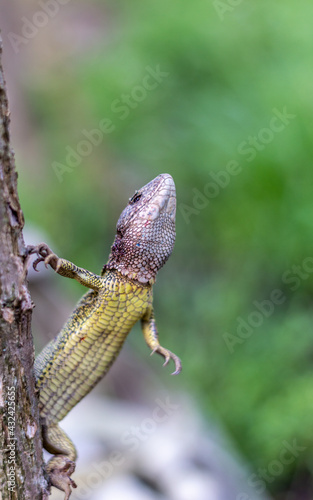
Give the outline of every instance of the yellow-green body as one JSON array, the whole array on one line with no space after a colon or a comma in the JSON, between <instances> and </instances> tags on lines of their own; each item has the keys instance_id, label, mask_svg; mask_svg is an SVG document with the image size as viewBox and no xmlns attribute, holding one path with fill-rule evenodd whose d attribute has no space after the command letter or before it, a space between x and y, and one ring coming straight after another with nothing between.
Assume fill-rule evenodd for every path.
<instances>
[{"instance_id":1,"label":"yellow-green body","mask_svg":"<svg viewBox=\"0 0 313 500\"><path fill-rule=\"evenodd\" d=\"M81 399L88 394L101 378L105 375L117 356L129 332L137 321L141 320L144 337L151 350L164 356L167 362L171 358L175 361L176 367L181 367L179 358L159 344L157 331L153 314L152 299L152 283L142 283L123 275L118 270L104 270L103 275L96 275L52 254L57 260L56 270L58 274L78 281L91 289L80 300L69 319L55 339L48 344L35 360L36 385L39 390L39 404L44 448L55 455L47 464L47 471L52 478L55 486L64 489L64 478L60 478L59 470L63 468L67 474L68 463L73 464L77 457L75 446L58 424ZM58 473L53 477L55 469Z\"/></svg>"},{"instance_id":2,"label":"yellow-green body","mask_svg":"<svg viewBox=\"0 0 313 500\"><path fill-rule=\"evenodd\" d=\"M91 290L84 295L56 339L49 343L36 360L37 386L40 390L40 411L46 425L50 423L58 423L97 383L105 374L117 356L128 334L136 322L144 316L152 307L152 286L148 284L140 284L126 278L117 271L109 270L99 279L98 290Z\"/></svg>"}]
</instances>

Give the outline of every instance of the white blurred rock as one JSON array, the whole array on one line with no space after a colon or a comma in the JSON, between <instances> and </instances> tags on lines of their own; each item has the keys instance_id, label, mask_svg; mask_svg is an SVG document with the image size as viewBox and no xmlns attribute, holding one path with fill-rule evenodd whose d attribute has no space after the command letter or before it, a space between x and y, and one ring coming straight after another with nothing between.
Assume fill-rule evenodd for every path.
<instances>
[{"instance_id":1,"label":"white blurred rock","mask_svg":"<svg viewBox=\"0 0 313 500\"><path fill-rule=\"evenodd\" d=\"M121 476L110 479L94 496L92 500L166 500L164 497L154 492L137 479L130 475L124 475L126 476ZM188 500L193 499L190 496Z\"/></svg>"},{"instance_id":2,"label":"white blurred rock","mask_svg":"<svg viewBox=\"0 0 313 500\"><path fill-rule=\"evenodd\" d=\"M235 453L223 432L213 421L205 422L197 411L194 403L184 396L164 394L153 398L153 402L146 406L102 398L90 395L74 408L61 424L76 444L79 454L79 458L74 478L79 487L73 494L73 500L238 500L243 498L251 500L269 500L268 496L258 494L247 485L247 473L239 456ZM167 410L166 401L170 402Z\"/></svg>"}]
</instances>

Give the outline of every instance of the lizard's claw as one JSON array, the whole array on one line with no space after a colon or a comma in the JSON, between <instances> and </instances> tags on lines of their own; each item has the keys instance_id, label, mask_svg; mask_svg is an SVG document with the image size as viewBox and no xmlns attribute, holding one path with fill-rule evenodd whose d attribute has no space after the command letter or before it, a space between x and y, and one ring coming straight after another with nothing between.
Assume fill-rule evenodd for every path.
<instances>
[{"instance_id":1,"label":"lizard's claw","mask_svg":"<svg viewBox=\"0 0 313 500\"><path fill-rule=\"evenodd\" d=\"M51 484L60 490L65 492L65 496L64 500L68 500L70 497L72 491L71 488L77 488L76 483L72 480L70 476L75 470L75 463L64 456L59 456L54 458L54 466L51 470L48 463L47 470Z\"/></svg>"},{"instance_id":2,"label":"lizard's claw","mask_svg":"<svg viewBox=\"0 0 313 500\"><path fill-rule=\"evenodd\" d=\"M152 355L156 352L164 357L165 359L163 366L166 366L169 362L171 358L174 361L175 365L175 370L172 374L172 375L176 375L180 373L182 369L181 362L180 358L176 355L167 349L159 345L160 346L157 346L152 350L151 355Z\"/></svg>"},{"instance_id":3,"label":"lizard's claw","mask_svg":"<svg viewBox=\"0 0 313 500\"><path fill-rule=\"evenodd\" d=\"M36 246L32 246L28 247L28 251L29 255L32 254L37 254L37 259L33 262L33 266L34 270L38 272L38 271L37 267L40 262L44 262L44 263L47 268L49 264L54 270L57 270L58 266L58 261L59 259L57 255L53 253L51 249L44 243L42 243Z\"/></svg>"}]
</instances>

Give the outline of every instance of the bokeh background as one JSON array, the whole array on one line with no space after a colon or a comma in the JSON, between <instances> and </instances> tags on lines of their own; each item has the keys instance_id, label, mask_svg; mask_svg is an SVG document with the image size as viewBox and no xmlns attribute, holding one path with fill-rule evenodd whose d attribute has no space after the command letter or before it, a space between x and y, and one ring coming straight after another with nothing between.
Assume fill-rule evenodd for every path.
<instances>
[{"instance_id":1,"label":"bokeh background","mask_svg":"<svg viewBox=\"0 0 313 500\"><path fill-rule=\"evenodd\" d=\"M183 369L181 376L169 380L169 369L161 371L159 359L147 359L147 366L166 386L189 395L206 422L217 421L254 477L255 494L264 491L257 478L265 482L268 495L277 500L312 499L313 452L312 448L313 376L312 294L313 290L313 196L312 145L313 125L312 5L306 1L206 1L124 0L30 1L13 0L1 3L0 14L6 75L12 115L12 139L19 176L19 194L27 225L43 232L62 256L96 273L106 261L120 212L133 192L161 172L172 174L177 188L177 238L174 254L160 274L155 289L155 308L162 343L182 357ZM139 357L148 357L138 327L128 340L129 349ZM72 304L83 293L80 285L62 280L62 292ZM282 458L286 443L294 448L286 460ZM100 122L106 124L105 133L99 132ZM40 331L35 342L40 346Z\"/></svg>"}]
</instances>

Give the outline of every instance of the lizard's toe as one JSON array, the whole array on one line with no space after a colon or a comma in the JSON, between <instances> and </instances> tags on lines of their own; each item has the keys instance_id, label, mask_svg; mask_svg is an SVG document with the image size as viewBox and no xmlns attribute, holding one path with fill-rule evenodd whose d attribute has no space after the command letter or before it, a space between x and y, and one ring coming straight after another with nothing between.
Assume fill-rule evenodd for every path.
<instances>
[{"instance_id":1,"label":"lizard's toe","mask_svg":"<svg viewBox=\"0 0 313 500\"><path fill-rule=\"evenodd\" d=\"M37 267L40 262L44 262L44 263L47 268L48 264L56 271L58 267L58 263L59 259L57 255L53 253L53 252L45 243L41 243L36 246L32 246L28 247L28 254L37 254L37 258L33 263L33 267L35 271L38 271Z\"/></svg>"},{"instance_id":2,"label":"lizard's toe","mask_svg":"<svg viewBox=\"0 0 313 500\"><path fill-rule=\"evenodd\" d=\"M155 353L156 352L164 357L165 359L163 366L166 366L169 362L171 358L174 361L175 365L175 370L172 374L172 375L176 375L180 373L182 368L180 358L173 353L167 349L162 347L163 346L157 346L152 350L151 355Z\"/></svg>"},{"instance_id":3,"label":"lizard's toe","mask_svg":"<svg viewBox=\"0 0 313 500\"><path fill-rule=\"evenodd\" d=\"M72 490L71 488L77 488L76 484L70 476L75 470L75 463L66 457L60 455L53 458L47 466L47 471L52 486L54 486L65 493L65 497L64 500L69 500Z\"/></svg>"}]
</instances>

